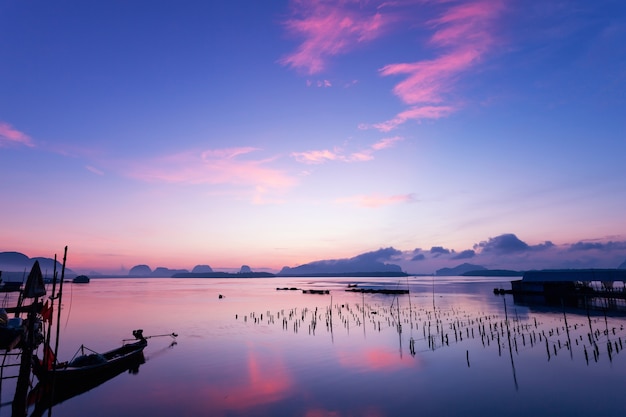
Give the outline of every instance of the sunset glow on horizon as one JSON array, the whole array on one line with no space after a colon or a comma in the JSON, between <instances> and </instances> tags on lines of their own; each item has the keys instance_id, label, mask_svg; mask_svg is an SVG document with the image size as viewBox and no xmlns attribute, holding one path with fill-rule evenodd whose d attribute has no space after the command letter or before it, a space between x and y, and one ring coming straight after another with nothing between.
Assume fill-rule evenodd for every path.
<instances>
[{"instance_id":1,"label":"sunset glow on horizon","mask_svg":"<svg viewBox=\"0 0 626 417\"><path fill-rule=\"evenodd\" d=\"M408 273L429 273L466 262L496 269L575 268L580 267L615 268L626 260L626 116L626 4L620 1L413 0L387 1L336 0L230 1L163 1L51 2L10 0L0 3L0 182L2 189L0 251L19 251L30 257L53 257L69 245L68 266L77 272L124 273L137 264L188 270L205 263L217 270L249 265L254 270L278 270L319 260L348 259L365 253L381 262L398 264Z\"/></svg>"}]
</instances>

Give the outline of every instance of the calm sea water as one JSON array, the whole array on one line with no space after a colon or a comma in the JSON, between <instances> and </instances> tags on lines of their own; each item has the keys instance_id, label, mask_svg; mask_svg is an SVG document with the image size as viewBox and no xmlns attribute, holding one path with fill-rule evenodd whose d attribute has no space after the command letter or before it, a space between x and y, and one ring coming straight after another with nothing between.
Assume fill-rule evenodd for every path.
<instances>
[{"instance_id":1,"label":"calm sea water","mask_svg":"<svg viewBox=\"0 0 626 417\"><path fill-rule=\"evenodd\" d=\"M91 390L55 406L51 415L62 416L346 416L622 416L626 411L623 395L626 388L625 317L577 310L516 305L512 296L493 295L494 287L511 288L507 278L447 278L413 277L406 279L340 279L286 278L256 279L94 279L87 285L69 284L64 287L59 359L70 360L81 344L100 352L116 347L136 329L143 329L145 335L178 334L176 341L168 336L150 338L145 353L146 361L135 374L124 373ZM365 294L346 292L348 283L358 283L358 287L410 288L410 295ZM11 379L2 382L0 416L11 416ZM307 294L276 288L329 289L329 294Z\"/></svg>"}]
</instances>

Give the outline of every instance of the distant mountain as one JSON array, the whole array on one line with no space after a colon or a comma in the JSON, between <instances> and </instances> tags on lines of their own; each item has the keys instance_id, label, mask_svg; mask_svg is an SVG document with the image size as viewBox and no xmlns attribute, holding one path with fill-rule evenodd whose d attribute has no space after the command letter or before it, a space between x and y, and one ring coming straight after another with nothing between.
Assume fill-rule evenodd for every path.
<instances>
[{"instance_id":1,"label":"distant mountain","mask_svg":"<svg viewBox=\"0 0 626 417\"><path fill-rule=\"evenodd\" d=\"M21 253L17 252L0 252L0 270L7 271L15 271L15 272L29 268L34 264L34 260L32 260L27 256Z\"/></svg>"},{"instance_id":2,"label":"distant mountain","mask_svg":"<svg viewBox=\"0 0 626 417\"><path fill-rule=\"evenodd\" d=\"M248 273L241 272L237 273L221 272L217 272L195 273L183 272L185 273L177 273L172 276L174 278L271 278L277 276L271 273L263 272L246 272Z\"/></svg>"},{"instance_id":3,"label":"distant mountain","mask_svg":"<svg viewBox=\"0 0 626 417\"><path fill-rule=\"evenodd\" d=\"M453 268L443 268L436 271L435 275L440 276L459 276L471 271L482 271L488 269L479 265L475 265L467 263L462 264L457 266Z\"/></svg>"},{"instance_id":4,"label":"distant mountain","mask_svg":"<svg viewBox=\"0 0 626 417\"><path fill-rule=\"evenodd\" d=\"M460 275L465 276L470 276L493 277L510 277L523 276L525 272L521 271L508 270L496 269L492 270L486 269L479 270L471 270Z\"/></svg>"},{"instance_id":5,"label":"distant mountain","mask_svg":"<svg viewBox=\"0 0 626 417\"><path fill-rule=\"evenodd\" d=\"M157 267L150 275L150 276L155 277L171 277L176 274L183 273L188 273L189 271L185 269L171 269L164 267Z\"/></svg>"},{"instance_id":6,"label":"distant mountain","mask_svg":"<svg viewBox=\"0 0 626 417\"><path fill-rule=\"evenodd\" d=\"M333 260L325 260L317 261L302 265L293 268L285 267L276 275L281 276L312 276L321 275L326 276L335 274L342 275L359 274L359 276L363 276L369 273L386 273L403 274L402 270L400 266L393 264L389 264L370 259L365 259L361 257L354 257L356 258Z\"/></svg>"},{"instance_id":7,"label":"distant mountain","mask_svg":"<svg viewBox=\"0 0 626 417\"><path fill-rule=\"evenodd\" d=\"M249 266L247 265L242 265L240 270L239 273L242 274L246 274L251 273L253 272Z\"/></svg>"},{"instance_id":8,"label":"distant mountain","mask_svg":"<svg viewBox=\"0 0 626 417\"><path fill-rule=\"evenodd\" d=\"M2 279L7 280L15 280L17 276L20 280L26 271L26 276L30 271L35 261L39 261L40 267L44 277L52 277L55 266L55 261L51 258L40 257L30 258L23 253L15 252L0 252L0 269L3 273ZM65 273L68 277L77 275L70 269L66 268ZM57 260L56 263L56 270L61 274L62 263Z\"/></svg>"},{"instance_id":9,"label":"distant mountain","mask_svg":"<svg viewBox=\"0 0 626 417\"><path fill-rule=\"evenodd\" d=\"M128 276L135 277L171 277L176 274L189 273L189 271L185 269L171 269L164 267L158 267L153 270L147 265L137 265L133 267L129 270Z\"/></svg>"},{"instance_id":10,"label":"distant mountain","mask_svg":"<svg viewBox=\"0 0 626 417\"><path fill-rule=\"evenodd\" d=\"M151 268L147 265L136 265L129 270L129 276L143 277L147 277L151 275L153 273L152 272Z\"/></svg>"},{"instance_id":11,"label":"distant mountain","mask_svg":"<svg viewBox=\"0 0 626 417\"><path fill-rule=\"evenodd\" d=\"M192 273L208 273L213 272L212 268L208 265L197 265L192 269Z\"/></svg>"},{"instance_id":12,"label":"distant mountain","mask_svg":"<svg viewBox=\"0 0 626 417\"><path fill-rule=\"evenodd\" d=\"M626 269L626 261L624 261L619 267L618 265L618 269Z\"/></svg>"}]
</instances>

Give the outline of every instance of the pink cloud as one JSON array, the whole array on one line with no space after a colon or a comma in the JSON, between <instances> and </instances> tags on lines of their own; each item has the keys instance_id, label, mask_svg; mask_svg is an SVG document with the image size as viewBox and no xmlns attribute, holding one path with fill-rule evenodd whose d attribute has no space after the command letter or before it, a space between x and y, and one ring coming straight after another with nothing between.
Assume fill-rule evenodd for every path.
<instances>
[{"instance_id":1,"label":"pink cloud","mask_svg":"<svg viewBox=\"0 0 626 417\"><path fill-rule=\"evenodd\" d=\"M363 162L368 161L374 159L372 150L368 149L363 150L358 152L355 152L343 158L344 161L349 162Z\"/></svg>"},{"instance_id":2,"label":"pink cloud","mask_svg":"<svg viewBox=\"0 0 626 417\"><path fill-rule=\"evenodd\" d=\"M403 74L407 74L407 78L395 86L393 92L407 104L428 103L438 103L443 101L443 95L450 90L455 80L455 76L462 71L468 69L479 57L478 51L470 47L465 49L460 49L433 60L407 64L394 64L383 67L380 72L383 76Z\"/></svg>"},{"instance_id":3,"label":"pink cloud","mask_svg":"<svg viewBox=\"0 0 626 417\"><path fill-rule=\"evenodd\" d=\"M172 183L203 184L216 185L225 184L254 187L258 191L287 189L296 184L295 180L284 172L266 166L272 159L259 160L243 159L239 158L259 149L249 147L208 150L201 152L190 151L167 156L144 162L134 166L128 171L128 175L139 180Z\"/></svg>"},{"instance_id":4,"label":"pink cloud","mask_svg":"<svg viewBox=\"0 0 626 417\"><path fill-rule=\"evenodd\" d=\"M34 147L32 140L29 136L24 133L19 131L14 128L9 124L4 122L0 122L0 147L4 144L21 144L30 147Z\"/></svg>"},{"instance_id":5,"label":"pink cloud","mask_svg":"<svg viewBox=\"0 0 626 417\"><path fill-rule=\"evenodd\" d=\"M299 162L307 164L319 164L323 163L327 161L332 161L338 159L337 153L327 150L312 150L314 151L297 152L293 152L291 155Z\"/></svg>"},{"instance_id":6,"label":"pink cloud","mask_svg":"<svg viewBox=\"0 0 626 417\"><path fill-rule=\"evenodd\" d=\"M416 200L414 194L403 194L399 195L386 196L378 195L362 195L345 198L336 200L337 202L342 203L354 204L363 207L374 208L389 205L405 203L411 203Z\"/></svg>"},{"instance_id":7,"label":"pink cloud","mask_svg":"<svg viewBox=\"0 0 626 417\"><path fill-rule=\"evenodd\" d=\"M332 151L328 150L316 150L301 152L294 152L290 155L295 158L298 162L308 164L321 164L330 161L353 162L364 162L374 159L373 153L393 146L397 142L404 139L401 137L397 136L395 137L385 138L367 148L351 153L345 153L341 148L336 148Z\"/></svg>"},{"instance_id":8,"label":"pink cloud","mask_svg":"<svg viewBox=\"0 0 626 417\"><path fill-rule=\"evenodd\" d=\"M388 132L394 129L398 126L410 120L437 119L446 116L456 110L450 106L421 106L423 107L416 106L402 112L395 116L394 118L387 121L372 125L375 128L383 132Z\"/></svg>"},{"instance_id":9,"label":"pink cloud","mask_svg":"<svg viewBox=\"0 0 626 417\"><path fill-rule=\"evenodd\" d=\"M409 63L390 64L379 70L382 76L406 75L406 78L394 87L393 92L405 103L415 107L398 115L393 119L373 126L382 131L389 131L411 119L437 118L445 116L455 110L455 106L449 105L436 107L432 105L445 102L448 94L454 90L461 74L477 65L496 43L496 37L493 29L494 22L504 9L504 3L500 0L479 0L451 5L438 17L426 23L436 29L428 42L435 47L443 50L437 58ZM452 2L441 2L445 6Z\"/></svg>"},{"instance_id":10,"label":"pink cloud","mask_svg":"<svg viewBox=\"0 0 626 417\"><path fill-rule=\"evenodd\" d=\"M399 136L395 136L395 137L386 138L382 139L378 142L373 145L372 144L372 149L377 150L375 151L386 149L392 147L395 143L403 140L405 138L403 138Z\"/></svg>"},{"instance_id":11,"label":"pink cloud","mask_svg":"<svg viewBox=\"0 0 626 417\"><path fill-rule=\"evenodd\" d=\"M479 0L472 2L465 2L449 8L446 12L437 19L433 19L430 23L435 26L442 25L448 25L437 30L431 38L431 42L440 45L451 45L466 44L478 42L477 47L483 47L492 43L494 37L491 32L490 21L498 17L503 10L504 4L502 0Z\"/></svg>"},{"instance_id":12,"label":"pink cloud","mask_svg":"<svg viewBox=\"0 0 626 417\"><path fill-rule=\"evenodd\" d=\"M305 39L296 50L296 51L282 58L279 62L284 65L303 70L310 74L319 73L325 69L327 58L344 53L354 48L357 44L374 39L381 35L383 28L390 21L373 8L365 8L363 2L356 0L311 0L306 2L292 1L295 16L285 22L288 31Z\"/></svg>"}]
</instances>

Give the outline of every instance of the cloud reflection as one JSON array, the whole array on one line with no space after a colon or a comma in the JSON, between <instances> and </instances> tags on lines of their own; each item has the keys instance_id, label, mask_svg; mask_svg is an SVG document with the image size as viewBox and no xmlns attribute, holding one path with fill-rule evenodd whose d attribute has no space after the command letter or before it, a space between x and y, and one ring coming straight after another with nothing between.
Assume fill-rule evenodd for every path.
<instances>
[{"instance_id":1,"label":"cloud reflection","mask_svg":"<svg viewBox=\"0 0 626 417\"><path fill-rule=\"evenodd\" d=\"M217 383L205 388L204 395L207 402L213 408L228 410L240 411L280 401L292 393L293 380L284 363L280 360L264 353L262 357L250 349L247 358L247 375L234 377L230 380L221 380Z\"/></svg>"},{"instance_id":2,"label":"cloud reflection","mask_svg":"<svg viewBox=\"0 0 626 417\"><path fill-rule=\"evenodd\" d=\"M358 368L364 371L385 371L392 372L409 367L419 367L421 363L418 358L413 357L409 360L405 360L399 355L398 351L394 351L378 347L372 347L364 346L364 349L360 351L340 351L338 358L339 362L342 367L351 368Z\"/></svg>"}]
</instances>

